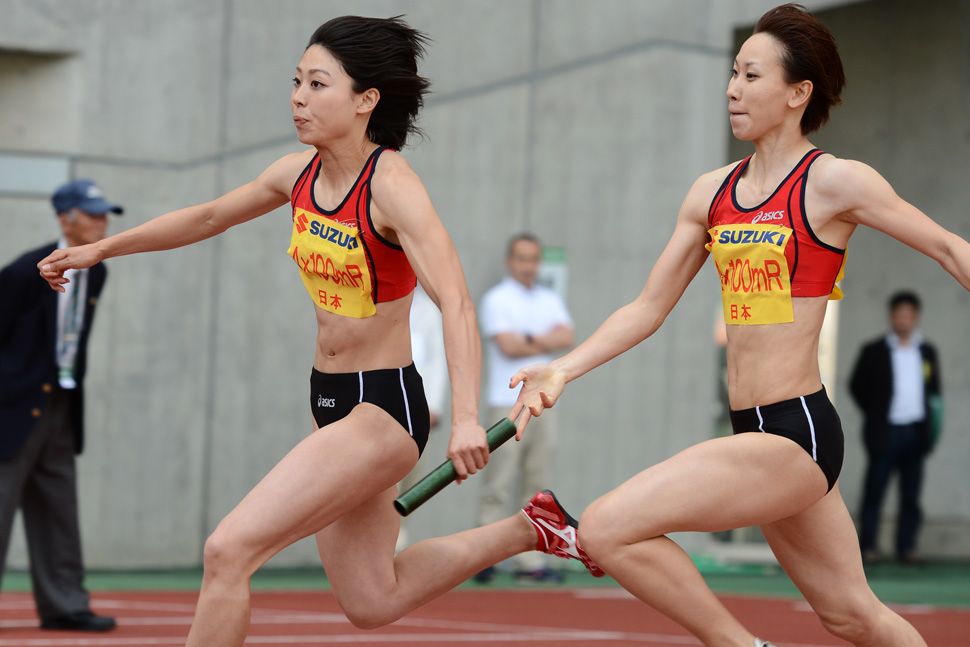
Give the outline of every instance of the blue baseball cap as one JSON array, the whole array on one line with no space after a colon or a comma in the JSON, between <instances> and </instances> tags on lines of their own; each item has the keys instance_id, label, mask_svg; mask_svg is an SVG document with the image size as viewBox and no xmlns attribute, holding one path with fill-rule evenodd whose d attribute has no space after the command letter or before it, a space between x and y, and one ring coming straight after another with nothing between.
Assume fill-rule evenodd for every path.
<instances>
[{"instance_id":1,"label":"blue baseball cap","mask_svg":"<svg viewBox=\"0 0 970 647\"><path fill-rule=\"evenodd\" d=\"M54 193L51 200L56 214L60 214L76 208L93 215L112 213L120 215L124 210L120 205L107 201L102 191L93 181L86 179L77 179L60 186Z\"/></svg>"}]
</instances>

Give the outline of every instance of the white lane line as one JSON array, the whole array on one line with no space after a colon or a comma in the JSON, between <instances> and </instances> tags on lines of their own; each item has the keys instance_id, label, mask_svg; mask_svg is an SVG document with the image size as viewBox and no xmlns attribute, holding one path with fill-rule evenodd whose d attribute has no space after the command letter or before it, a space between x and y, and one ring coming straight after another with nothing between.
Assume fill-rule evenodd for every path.
<instances>
[{"instance_id":1,"label":"white lane line","mask_svg":"<svg viewBox=\"0 0 970 647\"><path fill-rule=\"evenodd\" d=\"M350 624L345 615L340 613L290 612L267 614L265 610L259 610L253 612L251 622L253 624Z\"/></svg>"},{"instance_id":2,"label":"white lane line","mask_svg":"<svg viewBox=\"0 0 970 647\"><path fill-rule=\"evenodd\" d=\"M195 604L156 602L145 600L118 600L99 598L96 597L92 602L93 608L132 609L147 611L160 611L183 612L194 613L195 609Z\"/></svg>"},{"instance_id":3,"label":"white lane line","mask_svg":"<svg viewBox=\"0 0 970 647\"><path fill-rule=\"evenodd\" d=\"M627 599L633 601L637 600L633 595L624 589L620 588L603 588L601 589L577 589L572 592L574 598L581 599Z\"/></svg>"},{"instance_id":4,"label":"white lane line","mask_svg":"<svg viewBox=\"0 0 970 647\"><path fill-rule=\"evenodd\" d=\"M251 625L308 625L331 624L350 624L342 614L295 614L264 616L256 614L251 621ZM194 617L187 615L180 616L159 616L137 617L124 616L116 617L120 626L190 626ZM40 621L36 619L9 619L0 621L0 629L26 628L37 627Z\"/></svg>"},{"instance_id":5,"label":"white lane line","mask_svg":"<svg viewBox=\"0 0 970 647\"><path fill-rule=\"evenodd\" d=\"M463 631L496 632L555 632L572 631L569 627L557 626L543 626L508 623L480 622L412 617L401 618L390 626L444 629ZM287 624L299 622L307 623L338 624L345 623L350 626L343 613L319 613L289 609L262 608L253 608L252 624L277 624L276 618L282 619L279 624ZM119 608L161 610L165 609L194 611L194 606L160 603L148 603L136 601L108 600L98 599L96 606L112 607ZM119 624L127 624L128 619L123 616L119 618Z\"/></svg>"},{"instance_id":6,"label":"white lane line","mask_svg":"<svg viewBox=\"0 0 970 647\"><path fill-rule=\"evenodd\" d=\"M33 609L36 607L32 599L25 600L7 600L0 603L0 611L12 610Z\"/></svg>"}]
</instances>

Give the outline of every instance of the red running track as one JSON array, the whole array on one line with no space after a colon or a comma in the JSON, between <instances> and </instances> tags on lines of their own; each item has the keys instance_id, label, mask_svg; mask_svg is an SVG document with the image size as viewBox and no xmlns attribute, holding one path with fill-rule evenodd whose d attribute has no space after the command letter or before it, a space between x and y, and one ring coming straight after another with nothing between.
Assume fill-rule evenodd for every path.
<instances>
[{"instance_id":1,"label":"red running track","mask_svg":"<svg viewBox=\"0 0 970 647\"><path fill-rule=\"evenodd\" d=\"M253 597L253 620L247 645L283 645L294 647L325 645L458 645L466 647L569 647L590 646L621 647L671 647L700 644L675 624L618 589L598 588L594 589L490 590L462 590L449 593L388 627L373 631L358 630L345 620L331 592L256 592ZM32 598L26 593L0 593L0 647L141 647L183 645L191 620L196 594L184 592L110 592L93 595L94 610L118 617L119 629L103 634L38 630ZM847 645L827 634L803 601L737 596L722 596L729 609L754 631L782 647L833 647ZM970 646L970 610L935 608L908 605L896 608L918 628L932 647Z\"/></svg>"}]
</instances>

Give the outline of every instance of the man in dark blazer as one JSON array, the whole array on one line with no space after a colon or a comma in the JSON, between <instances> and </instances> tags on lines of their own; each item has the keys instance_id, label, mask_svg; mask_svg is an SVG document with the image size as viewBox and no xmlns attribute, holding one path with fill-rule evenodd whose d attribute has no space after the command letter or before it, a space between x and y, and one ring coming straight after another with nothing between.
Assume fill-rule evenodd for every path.
<instances>
[{"instance_id":1,"label":"man in dark blazer","mask_svg":"<svg viewBox=\"0 0 970 647\"><path fill-rule=\"evenodd\" d=\"M73 274L66 293L55 293L39 275L36 264L59 246L72 246L96 242L106 235L108 212L122 214L122 207L106 200L98 187L90 180L75 180L59 188L51 198L62 233L61 240L27 252L0 270L0 574L5 564L15 511L21 508L26 532L33 591L42 629L105 631L115 628L115 619L92 614L84 584L77 502L75 456L83 450L84 389L87 346L97 302L106 279L106 268L100 264Z\"/></svg>"},{"instance_id":2,"label":"man in dark blazer","mask_svg":"<svg viewBox=\"0 0 970 647\"><path fill-rule=\"evenodd\" d=\"M850 388L853 398L864 414L863 438L868 458L860 520L860 543L865 561L873 561L878 557L877 542L881 509L888 483L894 471L899 475L899 508L895 549L897 559L905 564L917 561L915 547L922 516L919 502L925 458L934 446L941 422L942 408L939 362L935 347L923 339L918 329L921 305L918 296L911 292L898 292L889 301L890 332L864 345L852 373Z\"/></svg>"}]
</instances>

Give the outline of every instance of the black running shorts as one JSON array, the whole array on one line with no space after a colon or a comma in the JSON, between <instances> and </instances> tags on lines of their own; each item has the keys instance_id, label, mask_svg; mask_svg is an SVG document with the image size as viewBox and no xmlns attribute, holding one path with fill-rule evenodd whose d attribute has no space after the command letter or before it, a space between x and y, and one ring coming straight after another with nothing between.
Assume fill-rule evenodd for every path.
<instances>
[{"instance_id":1,"label":"black running shorts","mask_svg":"<svg viewBox=\"0 0 970 647\"><path fill-rule=\"evenodd\" d=\"M804 449L816 462L826 477L829 491L835 484L842 468L844 448L844 437L840 419L824 388L818 392L784 401L743 410L729 412L734 433L761 432L780 436L791 439Z\"/></svg>"},{"instance_id":2,"label":"black running shorts","mask_svg":"<svg viewBox=\"0 0 970 647\"><path fill-rule=\"evenodd\" d=\"M382 369L349 373L323 373L313 368L310 380L310 401L314 419L320 428L346 417L358 404L366 402L381 408L397 421L416 443L420 455L426 445L430 428L430 418L421 377L413 364L403 368Z\"/></svg>"}]
</instances>

